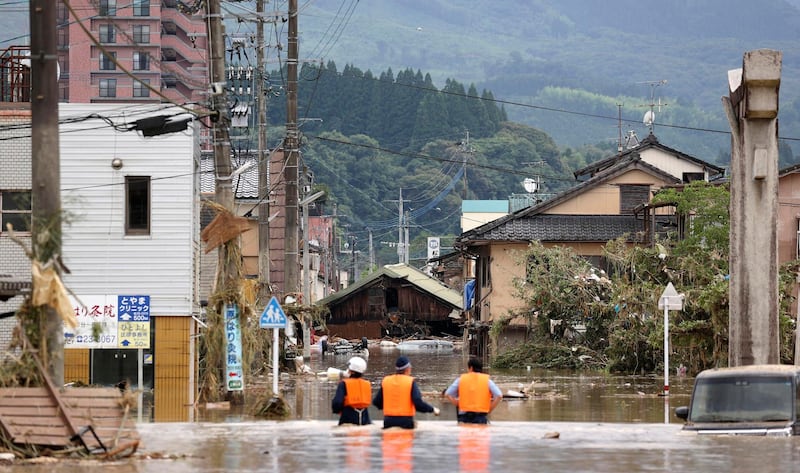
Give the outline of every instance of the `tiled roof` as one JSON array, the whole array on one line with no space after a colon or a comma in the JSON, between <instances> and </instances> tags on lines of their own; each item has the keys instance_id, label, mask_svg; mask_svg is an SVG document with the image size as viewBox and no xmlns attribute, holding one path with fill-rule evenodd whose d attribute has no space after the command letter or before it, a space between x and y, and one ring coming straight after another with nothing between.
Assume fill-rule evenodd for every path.
<instances>
[{"instance_id":1,"label":"tiled roof","mask_svg":"<svg viewBox=\"0 0 800 473\"><path fill-rule=\"evenodd\" d=\"M631 239L638 241L634 234L644 230L644 222L632 215L565 215L539 214L509 220L485 232L470 236L462 236L461 243L481 241L535 241L590 242L606 242L617 238L625 234L631 234Z\"/></svg>"},{"instance_id":2,"label":"tiled roof","mask_svg":"<svg viewBox=\"0 0 800 473\"><path fill-rule=\"evenodd\" d=\"M257 162L256 164L232 179L232 184L235 194L235 199L258 199L258 169ZM213 153L204 153L201 157L201 183L200 185L201 193L210 194L215 193L215 182L214 157ZM255 162L256 156L245 156L243 157L232 157L231 170L234 170L250 162Z\"/></svg>"},{"instance_id":3,"label":"tiled roof","mask_svg":"<svg viewBox=\"0 0 800 473\"><path fill-rule=\"evenodd\" d=\"M511 235L519 235L519 238L511 238L521 241L539 240L539 238L532 236L533 232L531 228L538 220L529 220L527 226L515 232L504 230L494 233L495 229L517 220L531 219L536 216L543 215L545 211L561 203L569 200L592 188L603 184L613 177L621 175L633 169L637 169L659 177L668 182L679 183L679 179L643 161L636 155L627 157L586 181L582 182L550 199L546 200L541 203L515 212L470 230L464 233L456 239L456 245L459 246L471 241L508 240ZM601 235L586 235L579 239L572 239L571 241L606 241L620 236L624 231L614 231L615 236L604 240ZM580 218L593 217L620 217L615 215L582 215L566 216L562 217Z\"/></svg>"},{"instance_id":4,"label":"tiled roof","mask_svg":"<svg viewBox=\"0 0 800 473\"><path fill-rule=\"evenodd\" d=\"M697 164L708 170L713 177L714 173L719 174L724 174L724 168L715 165L686 154L662 144L658 140L653 134L651 134L641 141L640 145L617 154L600 160L574 172L574 176L577 178L584 175L590 175L599 172L621 160L639 155L642 150L652 148L659 149L667 153L672 154L680 158Z\"/></svg>"}]
</instances>

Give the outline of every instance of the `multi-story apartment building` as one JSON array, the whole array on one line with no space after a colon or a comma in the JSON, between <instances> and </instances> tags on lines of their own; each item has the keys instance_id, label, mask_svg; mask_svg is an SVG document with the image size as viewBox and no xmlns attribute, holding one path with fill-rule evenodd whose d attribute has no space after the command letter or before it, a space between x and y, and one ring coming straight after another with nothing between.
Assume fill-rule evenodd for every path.
<instances>
[{"instance_id":1,"label":"multi-story apartment building","mask_svg":"<svg viewBox=\"0 0 800 473\"><path fill-rule=\"evenodd\" d=\"M122 2L115 0L71 0L66 4L59 1L57 42L60 69L59 90L60 101L76 103L131 102L172 102L180 105L207 99L208 81L206 27L200 10L195 9L178 0L133 0Z\"/></svg>"}]
</instances>

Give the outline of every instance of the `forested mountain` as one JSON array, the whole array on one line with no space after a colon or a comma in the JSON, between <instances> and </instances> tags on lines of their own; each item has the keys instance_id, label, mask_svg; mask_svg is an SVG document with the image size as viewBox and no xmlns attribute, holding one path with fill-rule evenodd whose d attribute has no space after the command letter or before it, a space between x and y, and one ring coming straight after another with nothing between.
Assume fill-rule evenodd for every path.
<instances>
[{"instance_id":1,"label":"forested mountain","mask_svg":"<svg viewBox=\"0 0 800 473\"><path fill-rule=\"evenodd\" d=\"M301 70L297 107L305 112L300 120L303 162L313 174L317 188L327 190L323 213L340 215L348 238L352 237L364 247L371 231L379 265L397 261L396 248L398 225L398 202L401 198L408 213L413 258L425 257L425 236L444 236L451 239L460 232L459 219L462 199L508 199L511 194L524 192L521 181L536 174L543 176L543 192L554 193L575 183L571 171L588 161L582 152L560 152L556 144L546 133L531 127L507 121L503 106L495 101L490 90L478 92L474 85L466 86L454 79L446 79L441 89L436 87L427 73L407 69L394 74L391 69L376 74L346 64L340 73L334 61L323 67L308 65ZM269 123L284 123L286 106L283 93L270 98ZM282 129L273 129L272 143L280 140ZM273 71L271 77L280 77L280 71Z\"/></svg>"},{"instance_id":2,"label":"forested mountain","mask_svg":"<svg viewBox=\"0 0 800 473\"><path fill-rule=\"evenodd\" d=\"M301 56L313 60L320 56L375 71L408 66L428 72L438 86L448 77L491 90L497 98L506 102L506 112L511 120L535 126L549 133L561 147L617 140L617 106L622 105L623 127L646 133L641 120L652 98L669 104L657 112L658 135L665 143L707 160L724 159L729 144L728 130L719 99L727 93L727 71L741 66L744 51L767 47L784 52L781 91L781 133L787 137L800 137L800 113L797 98L800 91L800 13L797 0L754 2L750 0L533 0L522 2L514 0L406 0L398 2L352 2L336 0L319 0L309 5L301 19ZM723 132L693 131L689 127ZM667 83L654 87L659 80Z\"/></svg>"}]
</instances>

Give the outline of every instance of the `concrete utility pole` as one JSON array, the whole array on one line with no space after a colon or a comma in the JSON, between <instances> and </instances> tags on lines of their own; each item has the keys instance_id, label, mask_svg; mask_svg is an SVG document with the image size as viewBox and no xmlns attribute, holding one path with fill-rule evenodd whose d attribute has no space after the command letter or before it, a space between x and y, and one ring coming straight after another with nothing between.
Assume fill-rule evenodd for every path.
<instances>
[{"instance_id":1,"label":"concrete utility pole","mask_svg":"<svg viewBox=\"0 0 800 473\"><path fill-rule=\"evenodd\" d=\"M224 28L219 0L208 0L208 28L210 55L210 76L212 84L211 105L213 110L218 114L217 120L213 122L213 142L215 169L215 200L226 209L232 212L234 200L231 175L231 158L229 133L230 121L227 102L227 84L225 71L224 56L225 51ZM222 282L227 283L236 279L235 262L229 262L225 245L221 245L219 253L219 260L220 268L224 268Z\"/></svg>"},{"instance_id":2,"label":"concrete utility pole","mask_svg":"<svg viewBox=\"0 0 800 473\"><path fill-rule=\"evenodd\" d=\"M742 69L728 71L730 95L721 99L732 131L730 202L730 276L729 331L729 366L737 366L780 362L778 323L778 258L777 254L778 174L777 116L782 57L781 52L772 50L757 50L744 53Z\"/></svg>"},{"instance_id":3,"label":"concrete utility pole","mask_svg":"<svg viewBox=\"0 0 800 473\"><path fill-rule=\"evenodd\" d=\"M58 91L56 39L56 8L52 2L44 0L30 0L31 61L31 111L32 197L32 231L35 257L41 264L54 263L54 259L59 258L62 244L61 229L60 178ZM54 386L64 385L64 345L63 323L53 307L47 306L44 324L44 338L47 348L40 346L40 356L45 356L43 363Z\"/></svg>"},{"instance_id":4,"label":"concrete utility pole","mask_svg":"<svg viewBox=\"0 0 800 473\"><path fill-rule=\"evenodd\" d=\"M284 141L285 153L284 177L286 193L285 200L285 218L286 228L284 240L285 244L285 293L298 292L299 286L298 235L298 162L299 146L297 116L297 77L298 55L298 0L288 0L288 25L287 58L286 66L287 78L286 90L287 108L286 136ZM307 300L302 302L307 305Z\"/></svg>"},{"instance_id":5,"label":"concrete utility pole","mask_svg":"<svg viewBox=\"0 0 800 473\"><path fill-rule=\"evenodd\" d=\"M403 243L404 247L404 263L408 265L410 260L409 256L410 252L409 228L410 226L410 212L405 210L404 221L404 239Z\"/></svg>"},{"instance_id":6,"label":"concrete utility pole","mask_svg":"<svg viewBox=\"0 0 800 473\"><path fill-rule=\"evenodd\" d=\"M213 123L213 143L215 167L215 197L218 204L233 215L234 211L234 196L232 185L231 155L229 134L230 118L227 101L227 85L224 60L225 46L225 35L220 4L220 0L208 0L208 19L207 24L210 55L209 65L212 90L211 99L211 108L218 114ZM240 294L240 277L238 266L239 252L231 252L228 245L223 243L219 248L217 283L217 292L223 294ZM227 389L227 399L236 404L244 403L244 390ZM225 374L228 361L227 357L221 357L222 366L215 367ZM233 305L234 301L225 299L226 308L220 308L227 318L229 304ZM226 388L230 388L230 383L222 381ZM226 346L231 347L226 338Z\"/></svg>"},{"instance_id":7,"label":"concrete utility pole","mask_svg":"<svg viewBox=\"0 0 800 473\"><path fill-rule=\"evenodd\" d=\"M408 200L404 200L402 194L402 188L400 188L399 194L399 198L397 201L393 200L389 200L389 202L398 202L398 242L397 247L398 263L402 263L407 262L407 249L408 251L407 241L404 241L404 202L409 202Z\"/></svg>"},{"instance_id":8,"label":"concrete utility pole","mask_svg":"<svg viewBox=\"0 0 800 473\"><path fill-rule=\"evenodd\" d=\"M258 152L259 174L258 242L259 250L258 262L259 266L259 300L261 304L265 304L271 296L270 259L270 227L269 223L270 211L269 191L270 187L270 154L267 149L267 130L266 91L264 90L265 64L264 23L262 16L264 9L264 0L257 0L257 31L256 35L257 65L257 71L255 75L256 84L254 89L257 97L256 101L258 109Z\"/></svg>"},{"instance_id":9,"label":"concrete utility pole","mask_svg":"<svg viewBox=\"0 0 800 473\"><path fill-rule=\"evenodd\" d=\"M368 229L368 242L369 248L368 246L369 262L369 270L373 269L375 265L375 256L373 246L373 234L371 229Z\"/></svg>"}]
</instances>

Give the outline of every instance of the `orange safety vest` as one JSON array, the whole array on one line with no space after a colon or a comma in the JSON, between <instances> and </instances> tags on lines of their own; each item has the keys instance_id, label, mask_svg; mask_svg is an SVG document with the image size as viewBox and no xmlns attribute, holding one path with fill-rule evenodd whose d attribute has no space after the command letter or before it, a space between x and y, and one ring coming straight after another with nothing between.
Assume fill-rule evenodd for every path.
<instances>
[{"instance_id":1,"label":"orange safety vest","mask_svg":"<svg viewBox=\"0 0 800 473\"><path fill-rule=\"evenodd\" d=\"M491 405L491 393L489 387L489 375L484 373L474 372L470 372L463 374L460 378L458 388L458 410L466 412L489 413Z\"/></svg>"},{"instance_id":2,"label":"orange safety vest","mask_svg":"<svg viewBox=\"0 0 800 473\"><path fill-rule=\"evenodd\" d=\"M344 406L352 407L358 409L362 409L368 407L371 402L371 385L367 380L360 378L348 378L343 380L346 388L346 393L344 401Z\"/></svg>"},{"instance_id":3,"label":"orange safety vest","mask_svg":"<svg viewBox=\"0 0 800 473\"><path fill-rule=\"evenodd\" d=\"M415 379L411 376L400 374L386 376L382 382L383 404L384 416L414 416L415 412L415 408L411 396L412 386Z\"/></svg>"}]
</instances>

